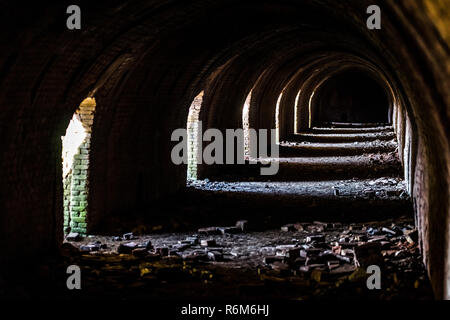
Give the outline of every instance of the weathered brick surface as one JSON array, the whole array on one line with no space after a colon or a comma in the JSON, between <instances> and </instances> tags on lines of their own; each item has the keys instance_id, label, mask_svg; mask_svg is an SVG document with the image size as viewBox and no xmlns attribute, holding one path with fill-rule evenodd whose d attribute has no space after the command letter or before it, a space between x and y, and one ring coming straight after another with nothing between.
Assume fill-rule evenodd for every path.
<instances>
[{"instance_id":1,"label":"weathered brick surface","mask_svg":"<svg viewBox=\"0 0 450 320\"><path fill-rule=\"evenodd\" d=\"M88 184L89 172L89 158L91 135L93 122L95 111L95 99L88 98L83 101L75 112L75 116L79 118L85 132L86 136L79 146L76 153L74 154L69 173L63 178L64 194L64 230L65 234L72 232L77 232L83 235L87 235L87 224L88 200L89 188Z\"/></svg>"},{"instance_id":2,"label":"weathered brick surface","mask_svg":"<svg viewBox=\"0 0 450 320\"><path fill-rule=\"evenodd\" d=\"M199 136L199 116L201 107L203 100L203 91L196 97L195 97L190 107L187 122L187 129L188 141L187 139L188 147L188 164L187 179L197 179L197 162L199 143L199 139L201 139L201 136Z\"/></svg>"},{"instance_id":3,"label":"weathered brick surface","mask_svg":"<svg viewBox=\"0 0 450 320\"><path fill-rule=\"evenodd\" d=\"M448 37L448 1L406 0L384 2L364 0L338 1L295 1L291 2L230 0L178 2L136 0L124 3L100 1L80 1L83 13L82 31L68 31L65 26L65 10L70 3L62 1L46 6L38 2L24 5L16 2L5 3L0 13L0 226L0 266L15 266L11 261L54 250L62 240L64 224L79 223L75 228L98 228L108 216L132 213L152 214L151 206L154 199L184 188L186 180L186 166L174 166L170 160L170 135L174 129L185 127L190 104L200 91L204 90L204 105L200 117L209 128L242 128L242 106L252 90L249 124L255 128L271 128L274 124L275 104L282 91L302 92L297 101L297 126L301 129L307 128L309 99L322 80L342 68L354 66L375 74L390 84L400 110L405 114L395 127L400 138L412 139L406 153L411 163L409 175L416 206L426 260L437 296L449 297L450 269L449 242L450 238L449 189L450 178L449 123L450 88ZM86 123L93 126L89 150L80 150L80 155L89 155L88 159L80 159L72 174L84 177L89 169L89 194L80 184L70 191L77 208L89 204L85 222L68 221L64 214L67 202L61 177L61 137L81 101L92 94L97 102L95 121L87 114ZM383 30L368 32L365 23L367 5L383 3ZM280 112L287 120L292 112L296 99L290 98L280 104ZM411 135L404 130L407 118L411 125Z\"/></svg>"}]
</instances>

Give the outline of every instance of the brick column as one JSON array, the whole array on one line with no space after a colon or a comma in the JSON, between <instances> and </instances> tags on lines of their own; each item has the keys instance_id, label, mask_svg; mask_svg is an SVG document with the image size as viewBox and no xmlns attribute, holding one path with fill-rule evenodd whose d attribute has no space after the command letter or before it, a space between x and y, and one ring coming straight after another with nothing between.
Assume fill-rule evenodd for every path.
<instances>
[{"instance_id":1,"label":"brick column","mask_svg":"<svg viewBox=\"0 0 450 320\"><path fill-rule=\"evenodd\" d=\"M95 110L95 99L91 98L86 98L80 105L75 114L81 122L86 133L86 136L78 148L74 156L72 165L68 174L64 179L64 231L66 234L69 230L72 232L77 232L83 234L87 233L88 192L89 160L89 155L92 127Z\"/></svg>"}]
</instances>

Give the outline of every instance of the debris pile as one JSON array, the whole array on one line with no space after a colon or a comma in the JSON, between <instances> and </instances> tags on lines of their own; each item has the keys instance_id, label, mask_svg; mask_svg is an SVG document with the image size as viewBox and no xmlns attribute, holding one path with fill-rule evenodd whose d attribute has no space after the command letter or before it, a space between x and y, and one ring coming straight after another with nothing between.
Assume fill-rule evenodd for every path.
<instances>
[{"instance_id":1,"label":"debris pile","mask_svg":"<svg viewBox=\"0 0 450 320\"><path fill-rule=\"evenodd\" d=\"M409 223L392 224L388 227L377 224L371 226L359 224L344 225L339 223L329 223L315 222L304 224L289 224L281 227L282 232L304 231L307 236L294 244L276 247L276 256L263 258L265 263L276 269L280 269L280 263L285 264L284 270L290 270L295 273L310 273L314 271L335 276L342 276L353 272L359 267L366 268L371 265L377 265L384 270L386 259L391 266L399 263L414 262L413 260L419 256L419 252L417 244L418 238L417 230Z\"/></svg>"},{"instance_id":2,"label":"debris pile","mask_svg":"<svg viewBox=\"0 0 450 320\"><path fill-rule=\"evenodd\" d=\"M354 293L353 289L348 289L350 284L364 290L367 277L366 269L374 264L379 267L382 273L383 288L390 289L379 294L392 295L402 288L424 288L429 285L421 259L418 243L418 233L411 221L406 220L360 224L327 223L323 222L294 223L283 225L280 229L262 232L248 232L248 220L239 220L235 226L199 228L197 233L139 236L129 233L119 237L88 237L67 242L62 246L63 256L85 265L96 275L114 273L119 273L137 286L143 285L149 279L167 281L195 275L203 281L220 283L220 277L213 276L217 273L224 272L230 277L236 277L234 285L239 286L239 277L245 276L246 281L252 281L259 285L275 282L281 285L286 282L312 291L305 291L305 295L327 296L333 294L341 287ZM103 266L99 266L99 261L103 261Z\"/></svg>"}]
</instances>

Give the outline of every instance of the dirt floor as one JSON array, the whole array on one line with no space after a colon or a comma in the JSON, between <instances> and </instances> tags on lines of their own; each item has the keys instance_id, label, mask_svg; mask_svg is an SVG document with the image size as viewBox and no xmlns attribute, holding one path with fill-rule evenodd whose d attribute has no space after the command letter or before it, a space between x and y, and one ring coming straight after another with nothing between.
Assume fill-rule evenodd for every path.
<instances>
[{"instance_id":1,"label":"dirt floor","mask_svg":"<svg viewBox=\"0 0 450 320\"><path fill-rule=\"evenodd\" d=\"M171 300L176 299L201 300L233 299L256 300L377 299L433 299L417 243L417 232L411 219L401 218L382 222L345 224L316 222L310 223L295 223L282 226L278 229L261 232L245 232L248 223L241 221L234 226L202 228L196 232L147 235L95 236L73 239L62 244L61 252L63 259L54 264L55 286L46 294L63 299L67 298L94 299L100 298L147 299ZM81 266L83 289L78 292L70 292L65 289L63 270L67 265ZM366 283L369 276L366 271L369 265L378 265L381 269L381 290L368 290Z\"/></svg>"},{"instance_id":2,"label":"dirt floor","mask_svg":"<svg viewBox=\"0 0 450 320\"><path fill-rule=\"evenodd\" d=\"M297 199L303 197L308 198L319 197L325 199L341 199L345 198L356 199L386 199L395 200L408 198L403 179L399 178L382 177L377 179L366 179L336 180L292 182L213 182L206 180L198 180L189 182L188 186L196 190L207 191L214 191L223 193L246 194L275 195L279 197L294 197Z\"/></svg>"}]
</instances>

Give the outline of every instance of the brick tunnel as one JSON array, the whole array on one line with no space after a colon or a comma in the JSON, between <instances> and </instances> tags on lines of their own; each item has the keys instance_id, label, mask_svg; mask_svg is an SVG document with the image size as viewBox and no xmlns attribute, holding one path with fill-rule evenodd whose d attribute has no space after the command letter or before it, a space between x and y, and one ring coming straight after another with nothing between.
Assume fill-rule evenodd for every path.
<instances>
[{"instance_id":1,"label":"brick tunnel","mask_svg":"<svg viewBox=\"0 0 450 320\"><path fill-rule=\"evenodd\" d=\"M28 283L50 283L44 297L71 297L75 293L65 288L66 266L80 264L85 286L75 297L114 296L125 289L129 296L169 297L175 292L183 298L195 292L199 297L240 296L247 298L315 298L320 287L325 297L362 295L354 282L360 268L381 260L384 274L404 274L406 285L397 291L400 297L450 299L450 148L449 144L450 72L450 2L446 0L367 0L205 1L134 0L130 1L79 1L81 29L69 30L66 25L68 1L45 5L11 2L2 4L0 47L0 168L0 298L42 296ZM242 130L245 139L232 148L218 147L212 155L219 160L209 164L194 156L208 149L207 131L225 135L228 129ZM187 129L185 162L174 163L172 155L177 142L172 135L178 129ZM369 29L367 8L375 4L381 8L381 29ZM269 133L261 141L272 145L265 156L260 156L261 147L248 138L250 130ZM71 152L63 142L74 133L82 133ZM274 162L280 167L275 175L260 175L261 170ZM382 290L375 298L389 298L390 293ZM275 145L269 136L276 131ZM106 281L105 291L97 289ZM243 270L234 276L230 270ZM392 285L387 278L382 286Z\"/></svg>"}]
</instances>

